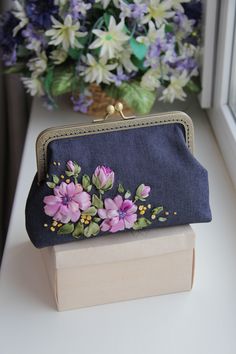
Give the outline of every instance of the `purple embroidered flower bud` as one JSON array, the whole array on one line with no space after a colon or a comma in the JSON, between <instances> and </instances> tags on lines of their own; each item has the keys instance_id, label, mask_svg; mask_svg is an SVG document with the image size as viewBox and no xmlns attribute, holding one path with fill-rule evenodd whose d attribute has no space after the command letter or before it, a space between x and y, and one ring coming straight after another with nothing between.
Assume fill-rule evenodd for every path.
<instances>
[{"instance_id":1,"label":"purple embroidered flower bud","mask_svg":"<svg viewBox=\"0 0 236 354\"><path fill-rule=\"evenodd\" d=\"M114 172L109 167L103 166L98 166L95 170L94 175L93 173L92 181L96 188L101 191L107 191L113 187L114 179Z\"/></svg>"},{"instance_id":2,"label":"purple embroidered flower bud","mask_svg":"<svg viewBox=\"0 0 236 354\"><path fill-rule=\"evenodd\" d=\"M72 177L70 176L74 176L78 177L79 174L81 170L81 167L77 164L79 163L74 162L70 160L69 160L66 165L68 170L66 172L67 176Z\"/></svg>"},{"instance_id":3,"label":"purple embroidered flower bud","mask_svg":"<svg viewBox=\"0 0 236 354\"><path fill-rule=\"evenodd\" d=\"M70 159L67 163L67 167L69 171L74 173L75 171L75 165L74 164Z\"/></svg>"},{"instance_id":4,"label":"purple embroidered flower bud","mask_svg":"<svg viewBox=\"0 0 236 354\"><path fill-rule=\"evenodd\" d=\"M144 200L149 196L151 189L150 187L143 184L142 184L137 188L136 193L136 199Z\"/></svg>"}]
</instances>

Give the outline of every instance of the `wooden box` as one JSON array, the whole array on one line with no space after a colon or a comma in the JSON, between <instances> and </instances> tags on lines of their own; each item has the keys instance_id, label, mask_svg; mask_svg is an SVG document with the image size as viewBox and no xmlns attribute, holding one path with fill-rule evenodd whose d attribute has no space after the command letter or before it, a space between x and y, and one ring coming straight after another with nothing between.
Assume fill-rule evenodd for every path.
<instances>
[{"instance_id":1,"label":"wooden box","mask_svg":"<svg viewBox=\"0 0 236 354\"><path fill-rule=\"evenodd\" d=\"M194 262L194 250L195 236L191 226L182 226L135 232L133 231L80 241L63 245L46 248L41 251L49 276L52 289L56 302L59 311L115 302L165 294L190 290L193 284Z\"/></svg>"}]
</instances>

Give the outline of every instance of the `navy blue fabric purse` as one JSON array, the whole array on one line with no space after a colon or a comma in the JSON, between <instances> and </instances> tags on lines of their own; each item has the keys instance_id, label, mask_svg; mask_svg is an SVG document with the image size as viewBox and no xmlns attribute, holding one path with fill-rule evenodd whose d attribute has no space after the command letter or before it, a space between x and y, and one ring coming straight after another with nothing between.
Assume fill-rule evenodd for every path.
<instances>
[{"instance_id":1,"label":"navy blue fabric purse","mask_svg":"<svg viewBox=\"0 0 236 354\"><path fill-rule=\"evenodd\" d=\"M84 124L48 129L40 134L36 143L38 171L31 186L26 206L26 227L31 241L38 248L123 231L146 229L201 222L208 222L212 219L209 204L208 173L193 156L193 127L191 119L184 112L173 112L134 118L125 118L119 104L116 108L123 118L122 120L106 121L115 109L110 106L106 118Z\"/></svg>"}]
</instances>

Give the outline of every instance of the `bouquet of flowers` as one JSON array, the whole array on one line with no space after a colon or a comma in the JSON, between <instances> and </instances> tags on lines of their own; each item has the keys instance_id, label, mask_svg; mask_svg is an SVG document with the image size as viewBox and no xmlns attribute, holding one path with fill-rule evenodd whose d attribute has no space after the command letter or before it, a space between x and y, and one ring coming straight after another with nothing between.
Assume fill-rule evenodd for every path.
<instances>
[{"instance_id":1,"label":"bouquet of flowers","mask_svg":"<svg viewBox=\"0 0 236 354\"><path fill-rule=\"evenodd\" d=\"M93 103L93 97L90 90L92 86L96 85L109 96L123 101L133 110L139 113L145 113L149 112L156 98L166 102L172 102L176 99L182 100L186 98L188 90L197 92L200 88L198 77L199 64L201 4L200 0L13 0L13 5L11 10L2 15L0 25L0 44L1 56L7 73L21 73L22 81L28 92L33 96L42 96L49 108L54 107L58 96L69 93L74 106L75 111L86 112Z\"/></svg>"}]
</instances>

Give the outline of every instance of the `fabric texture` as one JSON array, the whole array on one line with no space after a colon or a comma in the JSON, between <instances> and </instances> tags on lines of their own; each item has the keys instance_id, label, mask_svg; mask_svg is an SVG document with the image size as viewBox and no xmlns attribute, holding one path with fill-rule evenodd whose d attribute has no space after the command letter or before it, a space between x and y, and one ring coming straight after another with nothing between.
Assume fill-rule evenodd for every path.
<instances>
[{"instance_id":1,"label":"fabric texture","mask_svg":"<svg viewBox=\"0 0 236 354\"><path fill-rule=\"evenodd\" d=\"M84 173L92 175L97 165L109 166L115 173L114 187L121 184L134 195L137 187L143 183L151 188L151 192L147 202L151 205L162 205L169 214L167 221L162 223L155 220L147 228L163 227L201 222L207 222L211 220L211 213L209 205L208 175L206 170L193 156L186 145L183 127L179 124L169 124L150 127L105 133L79 137L54 140L48 145L48 174L62 175L68 160L77 161ZM45 214L43 201L45 196L52 194L44 180L39 186L35 176L28 198L26 208L26 227L30 238L34 245L38 248L77 240L71 235L60 235L45 228L44 224L50 224L50 217ZM114 198L117 194L113 188L106 192L106 197ZM107 232L99 232L98 236L107 234ZM55 165L55 161L60 163Z\"/></svg>"}]
</instances>

